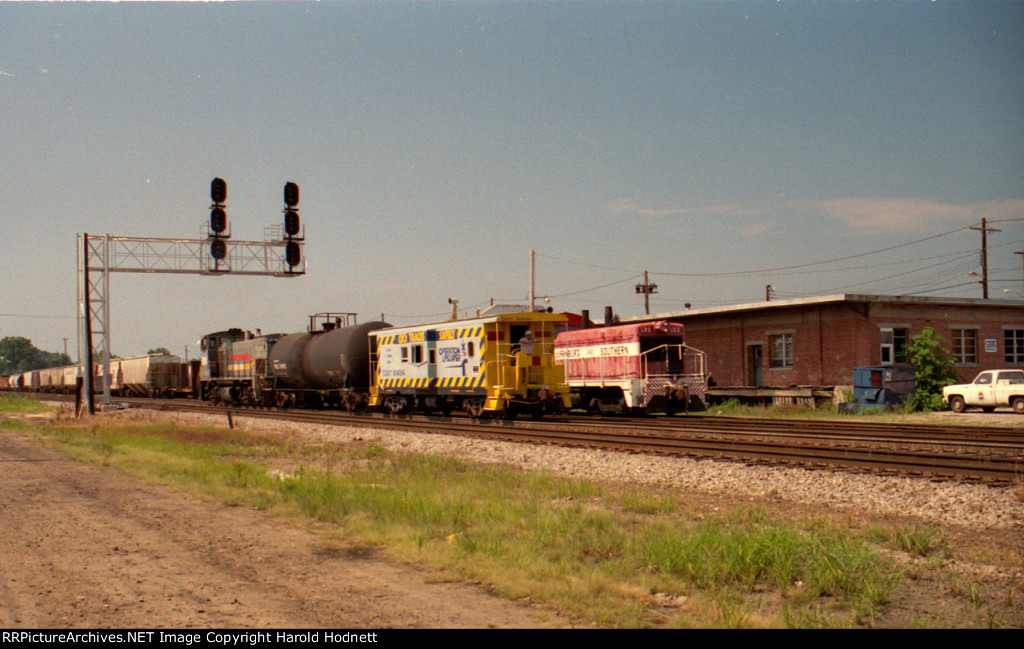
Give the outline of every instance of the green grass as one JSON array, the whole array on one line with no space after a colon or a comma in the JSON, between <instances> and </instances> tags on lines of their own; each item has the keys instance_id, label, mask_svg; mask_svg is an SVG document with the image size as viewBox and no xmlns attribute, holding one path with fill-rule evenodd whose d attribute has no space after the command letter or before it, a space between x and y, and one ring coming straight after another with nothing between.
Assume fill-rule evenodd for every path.
<instances>
[{"instance_id":1,"label":"green grass","mask_svg":"<svg viewBox=\"0 0 1024 649\"><path fill-rule=\"evenodd\" d=\"M837 412L836 406L830 402L822 403L815 407L797 404L787 405L768 404L764 405L744 403L737 399L731 398L710 406L707 410L696 414L722 416L761 418L790 419L838 419L846 421L855 420L874 421L899 421L922 416L928 413L916 412L909 403L884 409L874 408L866 408L858 412Z\"/></svg>"},{"instance_id":2,"label":"green grass","mask_svg":"<svg viewBox=\"0 0 1024 649\"><path fill-rule=\"evenodd\" d=\"M22 397L11 394L0 395L0 415L4 414L23 413L37 413L57 410L59 408L33 399Z\"/></svg>"}]
</instances>

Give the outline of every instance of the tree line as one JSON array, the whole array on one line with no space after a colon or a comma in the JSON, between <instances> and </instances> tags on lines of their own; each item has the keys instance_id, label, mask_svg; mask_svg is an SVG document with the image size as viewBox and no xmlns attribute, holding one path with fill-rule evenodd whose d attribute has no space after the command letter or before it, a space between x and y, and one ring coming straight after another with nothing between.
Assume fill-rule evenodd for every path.
<instances>
[{"instance_id":1,"label":"tree line","mask_svg":"<svg viewBox=\"0 0 1024 649\"><path fill-rule=\"evenodd\" d=\"M73 364L72 360L66 353L52 352L41 350L34 346L30 339L18 336L8 336L0 340L0 375L10 375L54 367L61 367ZM147 351L147 355L158 354L172 354L166 347L157 347ZM93 362L102 362L101 353L93 353ZM111 358L118 358L119 356L111 354Z\"/></svg>"},{"instance_id":2,"label":"tree line","mask_svg":"<svg viewBox=\"0 0 1024 649\"><path fill-rule=\"evenodd\" d=\"M8 336L0 340L0 374L8 375L41 369L70 365L72 361L68 355L64 353L42 351L35 347L29 339L18 336Z\"/></svg>"}]
</instances>

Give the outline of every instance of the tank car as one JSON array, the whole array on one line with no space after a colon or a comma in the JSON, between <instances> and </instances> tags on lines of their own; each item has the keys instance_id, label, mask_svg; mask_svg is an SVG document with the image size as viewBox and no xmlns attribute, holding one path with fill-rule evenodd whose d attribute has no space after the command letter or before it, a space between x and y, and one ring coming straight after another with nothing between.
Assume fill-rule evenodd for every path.
<instances>
[{"instance_id":1,"label":"tank car","mask_svg":"<svg viewBox=\"0 0 1024 649\"><path fill-rule=\"evenodd\" d=\"M522 413L536 417L568 408L570 404L562 366L554 365L554 329L565 322L564 315L538 312L525 312L394 328L370 334L370 406L384 408L397 415L415 410L447 413L454 409L463 409L475 417L487 415L510 418Z\"/></svg>"},{"instance_id":2,"label":"tank car","mask_svg":"<svg viewBox=\"0 0 1024 649\"><path fill-rule=\"evenodd\" d=\"M332 406L353 410L364 409L367 405L370 382L369 354L369 334L392 326L380 320L356 325L353 313L322 313L311 316L310 325L306 332L287 335L280 338L270 351L270 377L279 405Z\"/></svg>"},{"instance_id":3,"label":"tank car","mask_svg":"<svg viewBox=\"0 0 1024 649\"><path fill-rule=\"evenodd\" d=\"M706 357L704 353L685 345L684 326L679 323L658 321L623 325L572 330L559 333L555 341L555 362L565 369L566 379L571 389L574 406L597 412L624 412L634 410L656 410L671 413L689 409L690 403L706 408Z\"/></svg>"}]
</instances>

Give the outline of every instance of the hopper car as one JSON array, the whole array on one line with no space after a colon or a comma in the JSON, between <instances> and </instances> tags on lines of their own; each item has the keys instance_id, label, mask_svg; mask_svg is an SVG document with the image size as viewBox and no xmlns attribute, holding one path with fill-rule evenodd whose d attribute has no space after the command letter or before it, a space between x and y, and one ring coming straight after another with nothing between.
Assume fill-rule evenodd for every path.
<instances>
[{"instance_id":1,"label":"hopper car","mask_svg":"<svg viewBox=\"0 0 1024 649\"><path fill-rule=\"evenodd\" d=\"M191 383L191 363L183 363L178 356L163 354L153 354L135 357L110 359L110 394L121 396L166 397L191 394L193 390ZM69 365L38 370L12 375L9 381L9 389L36 392L74 394L81 376L80 365ZM105 376L102 362L91 364L94 393L103 393Z\"/></svg>"}]
</instances>

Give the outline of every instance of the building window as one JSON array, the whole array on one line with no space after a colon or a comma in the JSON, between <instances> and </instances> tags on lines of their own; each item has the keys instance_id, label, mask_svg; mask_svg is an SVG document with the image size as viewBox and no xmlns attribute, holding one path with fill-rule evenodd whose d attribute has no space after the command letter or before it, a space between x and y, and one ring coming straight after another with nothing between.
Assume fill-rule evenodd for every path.
<instances>
[{"instance_id":1,"label":"building window","mask_svg":"<svg viewBox=\"0 0 1024 649\"><path fill-rule=\"evenodd\" d=\"M1009 365L1024 365L1024 329L1008 329L1004 331L1004 341L1005 363Z\"/></svg>"},{"instance_id":2,"label":"building window","mask_svg":"<svg viewBox=\"0 0 1024 649\"><path fill-rule=\"evenodd\" d=\"M777 369L791 369L794 363L793 350L793 334L781 334L769 336L770 360L770 368Z\"/></svg>"},{"instance_id":3,"label":"building window","mask_svg":"<svg viewBox=\"0 0 1024 649\"><path fill-rule=\"evenodd\" d=\"M909 330L906 328L883 328L880 330L881 338L880 357L881 361L881 365L891 365L895 363L906 363L906 348L909 338Z\"/></svg>"},{"instance_id":4,"label":"building window","mask_svg":"<svg viewBox=\"0 0 1024 649\"><path fill-rule=\"evenodd\" d=\"M973 329L952 329L952 353L956 364L977 364L977 330Z\"/></svg>"}]
</instances>

